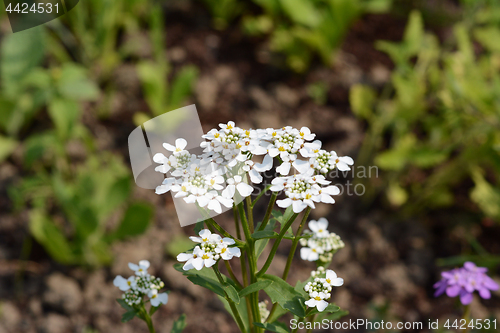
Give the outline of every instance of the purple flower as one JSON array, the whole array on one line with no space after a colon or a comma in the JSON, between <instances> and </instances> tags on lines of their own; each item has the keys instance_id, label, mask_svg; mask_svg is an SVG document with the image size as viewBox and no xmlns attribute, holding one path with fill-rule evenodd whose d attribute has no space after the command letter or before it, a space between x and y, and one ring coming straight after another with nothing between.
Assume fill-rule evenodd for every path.
<instances>
[{"instance_id":1,"label":"purple flower","mask_svg":"<svg viewBox=\"0 0 500 333\"><path fill-rule=\"evenodd\" d=\"M491 290L499 290L499 285L492 279L486 275L487 268L481 267L477 267L473 262L465 262L464 267L455 269L441 273L442 279L433 285L436 290L434 296L436 297L441 295L446 292L447 297L455 297L459 296L462 304L467 305L472 301L474 291L478 292L481 298L488 299L491 297Z\"/></svg>"}]
</instances>

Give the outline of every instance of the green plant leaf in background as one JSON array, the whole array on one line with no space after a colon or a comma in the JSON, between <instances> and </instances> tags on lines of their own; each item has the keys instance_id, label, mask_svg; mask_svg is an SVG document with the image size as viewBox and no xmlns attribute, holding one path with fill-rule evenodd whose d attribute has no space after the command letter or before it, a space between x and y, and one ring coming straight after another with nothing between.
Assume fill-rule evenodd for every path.
<instances>
[{"instance_id":1,"label":"green plant leaf in background","mask_svg":"<svg viewBox=\"0 0 500 333\"><path fill-rule=\"evenodd\" d=\"M8 95L15 95L19 90L23 79L36 67L40 64L44 57L45 51L44 31L42 27L34 27L34 28L13 34L9 34L2 39L0 62L0 71L2 90Z\"/></svg>"},{"instance_id":2,"label":"green plant leaf in background","mask_svg":"<svg viewBox=\"0 0 500 333\"><path fill-rule=\"evenodd\" d=\"M0 163L4 161L16 148L18 146L18 142L12 138L6 137L0 135Z\"/></svg>"},{"instance_id":3,"label":"green plant leaf in background","mask_svg":"<svg viewBox=\"0 0 500 333\"><path fill-rule=\"evenodd\" d=\"M186 321L186 316L187 315L183 314L176 320L175 320L172 328L171 333L181 333L185 328L187 326Z\"/></svg>"},{"instance_id":4,"label":"green plant leaf in background","mask_svg":"<svg viewBox=\"0 0 500 333\"><path fill-rule=\"evenodd\" d=\"M115 231L114 236L115 238L120 239L127 237L135 236L144 233L148 226L150 221L153 214L153 208L149 204L141 203L136 202L130 205L126 211L124 216L117 230Z\"/></svg>"},{"instance_id":5,"label":"green plant leaf in background","mask_svg":"<svg viewBox=\"0 0 500 333\"><path fill-rule=\"evenodd\" d=\"M305 309L304 300L301 294L297 292L294 288L282 279L276 276L264 274L261 280L269 280L273 282L268 286L263 289L271 299L273 303L278 303L280 306L301 318L305 317Z\"/></svg>"}]
</instances>

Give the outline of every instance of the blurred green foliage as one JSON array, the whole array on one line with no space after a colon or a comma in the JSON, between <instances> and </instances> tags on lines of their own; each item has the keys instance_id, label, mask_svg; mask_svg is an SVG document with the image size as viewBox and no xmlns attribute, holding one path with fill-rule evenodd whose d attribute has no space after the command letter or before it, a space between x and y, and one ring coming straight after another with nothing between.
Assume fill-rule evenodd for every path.
<instances>
[{"instance_id":1,"label":"blurred green foliage","mask_svg":"<svg viewBox=\"0 0 500 333\"><path fill-rule=\"evenodd\" d=\"M101 152L91 129L82 118L91 119L91 123L109 115L110 102L116 93L114 71L124 64L132 64L136 67L150 111L142 110L143 121L182 105L191 92L192 84L197 74L196 68L189 66L181 69L178 75L173 76L172 85L168 85L168 76L172 76L170 65L166 59L163 8L154 1L130 1L91 0L79 3L78 9L70 12L61 19L52 21L47 25L3 36L0 53L0 163L8 160L19 168L23 178L11 186L8 191L17 212L28 210L30 233L56 261L66 264L99 265L109 263L112 258L109 247L114 241L141 234L146 230L153 215L152 205L135 201L132 197L133 180L123 158L111 152ZM150 53L144 53L145 45L152 45Z\"/></svg>"},{"instance_id":2,"label":"blurred green foliage","mask_svg":"<svg viewBox=\"0 0 500 333\"><path fill-rule=\"evenodd\" d=\"M269 40L269 50L284 54L286 65L296 72L303 72L309 68L314 55L318 55L325 65L331 65L334 59L335 52L341 44L351 25L365 13L379 13L388 11L391 7L393 0L255 0L249 1L227 0L222 1L212 0L203 0L209 9L213 17L214 25L217 29L226 29L231 22L239 18L243 31L252 36L267 36ZM256 6L259 10L253 10Z\"/></svg>"},{"instance_id":3,"label":"blurred green foliage","mask_svg":"<svg viewBox=\"0 0 500 333\"><path fill-rule=\"evenodd\" d=\"M500 49L498 42L500 35L500 3L488 6L474 6L474 10L466 13L464 20L454 25L451 38L441 44L435 35L424 30L424 23L419 12L412 12L402 41L398 43L379 41L376 46L391 57L395 66L391 78L391 84L380 93L365 85L356 85L351 89L350 98L353 111L368 122L368 130L358 161L366 165L373 163L387 172L382 187L391 205L406 207L413 211L455 204L455 190L466 185L470 188L469 197L486 216L500 222Z\"/></svg>"}]
</instances>

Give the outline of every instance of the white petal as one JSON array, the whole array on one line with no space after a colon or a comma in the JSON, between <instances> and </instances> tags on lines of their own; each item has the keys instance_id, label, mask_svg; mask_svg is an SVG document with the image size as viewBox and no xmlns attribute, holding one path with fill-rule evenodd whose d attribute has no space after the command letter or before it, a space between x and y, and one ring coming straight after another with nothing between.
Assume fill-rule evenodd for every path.
<instances>
[{"instance_id":1,"label":"white petal","mask_svg":"<svg viewBox=\"0 0 500 333\"><path fill-rule=\"evenodd\" d=\"M220 203L216 200L210 200L208 203L208 209L212 210L220 214L222 211Z\"/></svg>"},{"instance_id":2,"label":"white petal","mask_svg":"<svg viewBox=\"0 0 500 333\"><path fill-rule=\"evenodd\" d=\"M153 161L157 163L164 163L167 158L163 153L158 153L153 156Z\"/></svg>"},{"instance_id":3,"label":"white petal","mask_svg":"<svg viewBox=\"0 0 500 333\"><path fill-rule=\"evenodd\" d=\"M136 271L139 269L139 266L135 264L131 263L128 263L128 266L131 270Z\"/></svg>"},{"instance_id":4,"label":"white petal","mask_svg":"<svg viewBox=\"0 0 500 333\"><path fill-rule=\"evenodd\" d=\"M180 253L177 257L177 259L179 262L183 262L187 261L192 258L193 258L193 254L184 253Z\"/></svg>"},{"instance_id":5,"label":"white petal","mask_svg":"<svg viewBox=\"0 0 500 333\"><path fill-rule=\"evenodd\" d=\"M262 163L260 164L255 164L254 169L260 172L262 172L267 171L271 169L273 165L273 159L270 155L266 155L264 158Z\"/></svg>"},{"instance_id":6,"label":"white petal","mask_svg":"<svg viewBox=\"0 0 500 333\"><path fill-rule=\"evenodd\" d=\"M292 206L292 200L289 198L288 198L281 200L277 200L276 202L278 206L282 208L286 208L290 206L291 204Z\"/></svg>"},{"instance_id":7,"label":"white petal","mask_svg":"<svg viewBox=\"0 0 500 333\"><path fill-rule=\"evenodd\" d=\"M199 236L203 239L208 239L211 235L211 231L208 229L204 229L199 232Z\"/></svg>"},{"instance_id":8,"label":"white petal","mask_svg":"<svg viewBox=\"0 0 500 333\"><path fill-rule=\"evenodd\" d=\"M293 203L293 212L295 213L299 213L304 210L307 206L308 205L299 200L294 200Z\"/></svg>"},{"instance_id":9,"label":"white petal","mask_svg":"<svg viewBox=\"0 0 500 333\"><path fill-rule=\"evenodd\" d=\"M214 259L210 258L209 259L205 259L204 262L204 263L206 267L210 267L214 265L217 262Z\"/></svg>"},{"instance_id":10,"label":"white petal","mask_svg":"<svg viewBox=\"0 0 500 333\"><path fill-rule=\"evenodd\" d=\"M263 178L256 170L252 169L249 172L250 179L252 183L256 184L260 184L263 180Z\"/></svg>"},{"instance_id":11,"label":"white petal","mask_svg":"<svg viewBox=\"0 0 500 333\"><path fill-rule=\"evenodd\" d=\"M208 204L210 200L205 196L198 196L197 198L196 196L196 201L197 201L200 207L204 207Z\"/></svg>"},{"instance_id":12,"label":"white petal","mask_svg":"<svg viewBox=\"0 0 500 333\"><path fill-rule=\"evenodd\" d=\"M157 299L161 302L159 303L166 304L167 304L168 300L168 294L166 293L160 293L162 294L158 294Z\"/></svg>"},{"instance_id":13,"label":"white petal","mask_svg":"<svg viewBox=\"0 0 500 333\"><path fill-rule=\"evenodd\" d=\"M194 259L192 262L193 267L197 270L201 270L203 268L204 264L203 258L202 260L201 257L197 257L199 258Z\"/></svg>"},{"instance_id":14,"label":"white petal","mask_svg":"<svg viewBox=\"0 0 500 333\"><path fill-rule=\"evenodd\" d=\"M320 313L321 312L324 311L328 305L329 304L325 301L323 300L316 302L316 307Z\"/></svg>"},{"instance_id":15,"label":"white petal","mask_svg":"<svg viewBox=\"0 0 500 333\"><path fill-rule=\"evenodd\" d=\"M176 148L179 148L183 150L187 145L187 141L186 140L182 138L177 138L175 142Z\"/></svg>"},{"instance_id":16,"label":"white petal","mask_svg":"<svg viewBox=\"0 0 500 333\"><path fill-rule=\"evenodd\" d=\"M255 189L251 186L245 183L239 183L236 187L239 193L244 197L246 197L250 195L254 190Z\"/></svg>"},{"instance_id":17,"label":"white petal","mask_svg":"<svg viewBox=\"0 0 500 333\"><path fill-rule=\"evenodd\" d=\"M304 247L300 249L300 256L302 260L309 260L308 258L311 251L311 249L307 247Z\"/></svg>"},{"instance_id":18,"label":"white petal","mask_svg":"<svg viewBox=\"0 0 500 333\"><path fill-rule=\"evenodd\" d=\"M291 165L290 162L283 162L280 166L276 168L276 171L280 173L282 175L288 175L290 170Z\"/></svg>"},{"instance_id":19,"label":"white petal","mask_svg":"<svg viewBox=\"0 0 500 333\"><path fill-rule=\"evenodd\" d=\"M147 260L143 260L139 261L139 266L144 269L148 269L150 266L150 262Z\"/></svg>"},{"instance_id":20,"label":"white petal","mask_svg":"<svg viewBox=\"0 0 500 333\"><path fill-rule=\"evenodd\" d=\"M176 147L172 145L167 143L163 143L163 146L166 150L174 152L176 149Z\"/></svg>"}]
</instances>

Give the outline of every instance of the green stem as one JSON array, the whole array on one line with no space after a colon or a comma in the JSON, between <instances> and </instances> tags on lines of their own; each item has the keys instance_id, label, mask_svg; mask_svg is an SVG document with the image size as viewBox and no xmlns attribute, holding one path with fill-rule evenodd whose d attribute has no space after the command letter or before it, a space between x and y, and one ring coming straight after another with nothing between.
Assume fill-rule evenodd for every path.
<instances>
[{"instance_id":1,"label":"green stem","mask_svg":"<svg viewBox=\"0 0 500 333\"><path fill-rule=\"evenodd\" d=\"M242 320L240 315L234 303L226 293L225 299L227 300L239 328L242 333L246 333L245 327ZM214 271L222 286L226 285L219 270L217 266L217 264L216 264L212 266Z\"/></svg>"},{"instance_id":2,"label":"green stem","mask_svg":"<svg viewBox=\"0 0 500 333\"><path fill-rule=\"evenodd\" d=\"M248 223L250 228L250 232L253 233L254 231L253 211L251 204L251 200L250 196L247 196L246 199L247 211L248 219Z\"/></svg>"},{"instance_id":3,"label":"green stem","mask_svg":"<svg viewBox=\"0 0 500 333\"><path fill-rule=\"evenodd\" d=\"M224 259L224 263L229 274L232 279L237 285L240 288L244 288L238 280L234 273L230 264L229 261L225 260Z\"/></svg>"},{"instance_id":4,"label":"green stem","mask_svg":"<svg viewBox=\"0 0 500 333\"><path fill-rule=\"evenodd\" d=\"M254 245L254 241L251 236L250 228L244 211L243 202L240 202L237 206L245 235L246 243L246 252L248 259L250 271L250 275L251 283L256 282L256 263ZM252 313L252 317L256 320L260 318L258 306L258 293L253 293L247 296L250 300Z\"/></svg>"},{"instance_id":5,"label":"green stem","mask_svg":"<svg viewBox=\"0 0 500 333\"><path fill-rule=\"evenodd\" d=\"M464 333L467 333L469 330L468 324L470 320L470 313L471 309L470 304L466 305L465 305L464 309L464 313L462 317L466 322L466 327L464 331Z\"/></svg>"},{"instance_id":6,"label":"green stem","mask_svg":"<svg viewBox=\"0 0 500 333\"><path fill-rule=\"evenodd\" d=\"M312 208L308 207L302 219L298 229L296 235L293 240L292 245L286 264L282 277L282 279L286 281L287 277L289 273L295 252L298 245L299 240L306 223L307 218L310 213L311 209ZM277 309L277 303L274 303L270 311L268 318L271 318L274 313Z\"/></svg>"},{"instance_id":7,"label":"green stem","mask_svg":"<svg viewBox=\"0 0 500 333\"><path fill-rule=\"evenodd\" d=\"M148 327L149 332L152 333L156 333L156 332L153 325L151 317L147 312L143 303L141 303L140 314L140 318L144 320L146 323Z\"/></svg>"},{"instance_id":8,"label":"green stem","mask_svg":"<svg viewBox=\"0 0 500 333\"><path fill-rule=\"evenodd\" d=\"M308 329L306 333L312 333L314 320L316 315L313 315L308 317L308 322L311 323L310 328Z\"/></svg>"},{"instance_id":9,"label":"green stem","mask_svg":"<svg viewBox=\"0 0 500 333\"><path fill-rule=\"evenodd\" d=\"M253 201L251 204L252 209L253 208L260 198L271 188L272 184L270 184L266 186L262 192L258 195L257 196Z\"/></svg>"},{"instance_id":10,"label":"green stem","mask_svg":"<svg viewBox=\"0 0 500 333\"><path fill-rule=\"evenodd\" d=\"M284 272L283 271L282 279L286 281L288 275L290 270L291 264L293 260L294 255L300 239L300 237L306 224L307 219L311 211L311 207L308 207L305 212L298 229L296 234L292 242L292 247L291 247L287 261Z\"/></svg>"},{"instance_id":11,"label":"green stem","mask_svg":"<svg viewBox=\"0 0 500 333\"><path fill-rule=\"evenodd\" d=\"M257 274L256 277L261 277L266 272L270 265L277 251L278 247L280 243L287 231L291 226L294 221L297 217L299 213L294 213L289 219L283 227L272 247L270 254L265 263L261 269Z\"/></svg>"},{"instance_id":12,"label":"green stem","mask_svg":"<svg viewBox=\"0 0 500 333\"><path fill-rule=\"evenodd\" d=\"M308 308L310 309L306 310L305 316L298 321L297 323L297 327L293 330L292 329L291 333L294 333L298 331L299 322L300 323L304 322L304 321L309 315L309 313L311 313L313 309L314 308Z\"/></svg>"},{"instance_id":13,"label":"green stem","mask_svg":"<svg viewBox=\"0 0 500 333\"><path fill-rule=\"evenodd\" d=\"M271 196L270 201L265 214L264 218L260 227L259 226L259 231L260 231L264 230L270 219L274 205L275 204L278 193L279 192L273 192L273 193Z\"/></svg>"}]
</instances>

